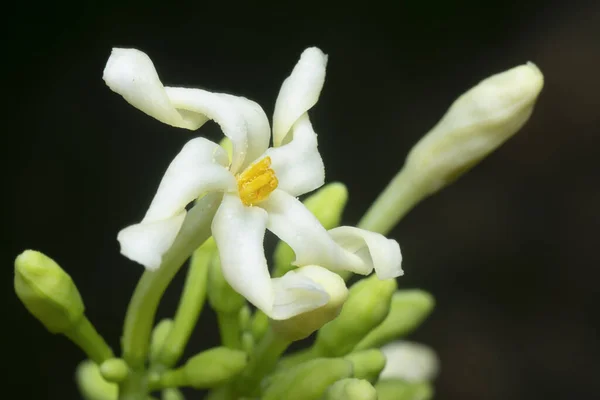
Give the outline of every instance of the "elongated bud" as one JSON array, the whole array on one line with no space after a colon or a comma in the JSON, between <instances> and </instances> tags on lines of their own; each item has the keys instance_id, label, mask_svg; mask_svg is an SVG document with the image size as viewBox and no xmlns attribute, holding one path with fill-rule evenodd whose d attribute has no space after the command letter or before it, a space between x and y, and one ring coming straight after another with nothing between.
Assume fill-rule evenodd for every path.
<instances>
[{"instance_id":1,"label":"elongated bud","mask_svg":"<svg viewBox=\"0 0 600 400\"><path fill-rule=\"evenodd\" d=\"M351 378L347 378L338 381L329 388L323 397L323 400L378 400L376 389L366 380Z\"/></svg>"},{"instance_id":2,"label":"elongated bud","mask_svg":"<svg viewBox=\"0 0 600 400\"><path fill-rule=\"evenodd\" d=\"M430 314L434 307L435 302L432 295L422 290L402 290L395 293L392 298L390 311L384 321L374 329L356 346L355 351L370 348L378 347L408 334L418 327L425 318Z\"/></svg>"},{"instance_id":3,"label":"elongated bud","mask_svg":"<svg viewBox=\"0 0 600 400\"><path fill-rule=\"evenodd\" d=\"M373 383L377 380L379 376L386 364L386 358L382 351L378 349L372 349L351 353L343 358L353 363L353 378L363 379Z\"/></svg>"},{"instance_id":4,"label":"elongated bud","mask_svg":"<svg viewBox=\"0 0 600 400\"><path fill-rule=\"evenodd\" d=\"M397 287L396 280L387 280L381 281L374 275L354 284L349 291L349 296L339 316L335 319L321 328L318 332L314 347L315 351L322 356L342 356L348 354L368 333L382 322L389 313L391 298Z\"/></svg>"},{"instance_id":5,"label":"elongated bud","mask_svg":"<svg viewBox=\"0 0 600 400\"><path fill-rule=\"evenodd\" d=\"M303 203L316 217L323 226L328 230L339 226L344 209L348 199L348 192L346 186L338 181L324 186L312 195L305 199ZM295 255L292 249L285 242L281 241L277 245L274 254L275 272L274 276L281 276L293 268L292 263L295 259Z\"/></svg>"},{"instance_id":6,"label":"elongated bud","mask_svg":"<svg viewBox=\"0 0 600 400\"><path fill-rule=\"evenodd\" d=\"M382 347L381 350L385 356L387 361L385 367L380 376L382 380L388 378L400 379L411 382L419 382L432 380L437 376L439 369L439 361L435 351L427 346L421 344L405 341L397 341Z\"/></svg>"},{"instance_id":7,"label":"elongated bud","mask_svg":"<svg viewBox=\"0 0 600 400\"><path fill-rule=\"evenodd\" d=\"M163 400L185 400L185 397L181 391L176 388L167 388L162 391L161 398Z\"/></svg>"},{"instance_id":8,"label":"elongated bud","mask_svg":"<svg viewBox=\"0 0 600 400\"><path fill-rule=\"evenodd\" d=\"M414 382L408 382L398 379L382 379L375 386L379 400L428 400L433 399L434 391L432 385L426 382L412 383Z\"/></svg>"},{"instance_id":9,"label":"elongated bud","mask_svg":"<svg viewBox=\"0 0 600 400\"><path fill-rule=\"evenodd\" d=\"M36 317L51 333L66 333L83 318L84 310L84 305L80 295L72 279L54 260L39 252L31 250L27 250L16 258L14 284L16 294L31 314Z\"/></svg>"},{"instance_id":10,"label":"elongated bud","mask_svg":"<svg viewBox=\"0 0 600 400\"><path fill-rule=\"evenodd\" d=\"M198 389L203 389L216 387L221 385L233 378L244 369L247 363L247 354L243 351L236 350L225 347L217 347L202 352L188 360L185 365L178 369L165 372L156 383L157 388L188 386Z\"/></svg>"},{"instance_id":11,"label":"elongated bud","mask_svg":"<svg viewBox=\"0 0 600 400\"><path fill-rule=\"evenodd\" d=\"M220 313L233 314L233 313L237 314L242 307L246 304L244 297L235 291L224 278L221 268L220 260L218 254L215 250L209 270L207 291L210 304L214 310Z\"/></svg>"},{"instance_id":12,"label":"elongated bud","mask_svg":"<svg viewBox=\"0 0 600 400\"><path fill-rule=\"evenodd\" d=\"M531 115L536 100L543 86L543 75L533 63L528 63L487 78L458 98L434 128L414 146L407 158L407 167L413 171L415 178L429 183L427 190L430 195L453 181L512 136L524 125Z\"/></svg>"},{"instance_id":13,"label":"elongated bud","mask_svg":"<svg viewBox=\"0 0 600 400\"><path fill-rule=\"evenodd\" d=\"M76 370L76 382L79 390L82 396L85 400L116 400L118 395L118 388L116 384L108 382L103 378L100 372L100 369L97 364L90 360L86 360L79 364Z\"/></svg>"},{"instance_id":14,"label":"elongated bud","mask_svg":"<svg viewBox=\"0 0 600 400\"><path fill-rule=\"evenodd\" d=\"M123 381L128 377L129 373L129 368L127 364L123 359L117 358L112 358L103 362L100 366L100 372L103 377L106 381L115 383L119 383Z\"/></svg>"},{"instance_id":15,"label":"elongated bud","mask_svg":"<svg viewBox=\"0 0 600 400\"><path fill-rule=\"evenodd\" d=\"M338 275L326 269L316 266L305 266L293 271L288 272L288 274L301 274L309 278L318 284L326 291L329 296L328 302L324 305L318 308L295 316L289 319L283 320L272 320L271 324L274 332L289 341L293 341L300 340L307 337L321 327L338 316L348 296L348 292L344 280Z\"/></svg>"},{"instance_id":16,"label":"elongated bud","mask_svg":"<svg viewBox=\"0 0 600 400\"><path fill-rule=\"evenodd\" d=\"M351 362L338 358L319 358L300 364L277 375L277 379L271 380L271 384L265 389L261 398L263 400L278 400L282 399L291 400L316 400L320 398L331 384L341 379L351 377L352 373L352 366Z\"/></svg>"},{"instance_id":17,"label":"elongated bud","mask_svg":"<svg viewBox=\"0 0 600 400\"><path fill-rule=\"evenodd\" d=\"M152 332L150 347L150 352L149 357L151 361L155 361L159 355L163 345L166 339L169 335L173 327L173 320L168 318L160 321L155 327Z\"/></svg>"}]
</instances>

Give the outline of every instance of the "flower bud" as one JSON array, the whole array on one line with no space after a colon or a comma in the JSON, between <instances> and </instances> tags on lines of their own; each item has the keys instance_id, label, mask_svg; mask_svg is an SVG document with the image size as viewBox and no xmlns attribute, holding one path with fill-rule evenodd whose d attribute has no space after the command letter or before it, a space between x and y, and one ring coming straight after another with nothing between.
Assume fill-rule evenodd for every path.
<instances>
[{"instance_id":1,"label":"flower bud","mask_svg":"<svg viewBox=\"0 0 600 400\"><path fill-rule=\"evenodd\" d=\"M338 316L348 296L348 292L344 280L338 275L326 269L316 266L305 266L285 274L301 274L320 285L330 298L326 304L320 307L284 320L272 320L271 323L273 331L290 342L300 340L307 337L327 323Z\"/></svg>"},{"instance_id":2,"label":"flower bud","mask_svg":"<svg viewBox=\"0 0 600 400\"><path fill-rule=\"evenodd\" d=\"M332 229L339 226L342 214L348 199L348 191L344 184L338 182L328 184L324 186L316 192L304 200L303 203L309 211L313 213L326 230ZM281 276L293 268L292 263L295 259L295 255L292 249L285 242L281 241L277 245L274 254L275 272L274 276Z\"/></svg>"},{"instance_id":3,"label":"flower bud","mask_svg":"<svg viewBox=\"0 0 600 400\"><path fill-rule=\"evenodd\" d=\"M282 399L291 400L319 400L329 386L338 380L350 377L352 374L352 366L351 362L338 358L319 358L302 363L294 367L277 374L277 379L272 379L270 385L265 389L261 398L263 400L278 400Z\"/></svg>"},{"instance_id":4,"label":"flower bud","mask_svg":"<svg viewBox=\"0 0 600 400\"><path fill-rule=\"evenodd\" d=\"M173 327L173 320L168 318L160 321L155 327L152 332L149 354L149 358L151 361L155 361L159 355L161 351L163 345L165 341L171 332Z\"/></svg>"},{"instance_id":5,"label":"flower bud","mask_svg":"<svg viewBox=\"0 0 600 400\"><path fill-rule=\"evenodd\" d=\"M185 398L182 392L176 388L167 388L162 391L162 394L161 399L164 400L185 400Z\"/></svg>"},{"instance_id":6,"label":"flower bud","mask_svg":"<svg viewBox=\"0 0 600 400\"><path fill-rule=\"evenodd\" d=\"M347 378L338 381L329 387L322 400L378 400L376 389L366 380L351 378Z\"/></svg>"},{"instance_id":7,"label":"flower bud","mask_svg":"<svg viewBox=\"0 0 600 400\"><path fill-rule=\"evenodd\" d=\"M439 368L439 361L435 351L427 346L421 344L405 341L397 341L382 347L381 350L385 356L387 361L385 367L381 373L380 378L385 379L389 378L400 379L409 382L419 382L433 380L437 375Z\"/></svg>"},{"instance_id":8,"label":"flower bud","mask_svg":"<svg viewBox=\"0 0 600 400\"><path fill-rule=\"evenodd\" d=\"M376 382L379 376L386 364L386 356L378 349L372 349L351 353L343 358L353 363L353 377L366 380L370 382Z\"/></svg>"},{"instance_id":9,"label":"flower bud","mask_svg":"<svg viewBox=\"0 0 600 400\"><path fill-rule=\"evenodd\" d=\"M384 321L374 329L356 346L355 351L378 347L410 333L421 324L434 308L435 301L432 295L422 290L403 290L395 292L392 298L390 311Z\"/></svg>"},{"instance_id":10,"label":"flower bud","mask_svg":"<svg viewBox=\"0 0 600 400\"><path fill-rule=\"evenodd\" d=\"M527 63L487 78L458 98L434 128L414 146L407 158L406 167L413 175L413 181L428 182L423 189L430 195L452 182L516 133L529 119L538 96L543 86L543 75L533 63Z\"/></svg>"},{"instance_id":11,"label":"flower bud","mask_svg":"<svg viewBox=\"0 0 600 400\"><path fill-rule=\"evenodd\" d=\"M314 351L321 356L342 356L348 354L368 333L382 322L389 313L391 298L397 287L396 280L379 280L374 274L372 276L359 281L350 288L348 297L339 316L321 328L318 332L314 347Z\"/></svg>"},{"instance_id":12,"label":"flower bud","mask_svg":"<svg viewBox=\"0 0 600 400\"><path fill-rule=\"evenodd\" d=\"M241 308L246 304L245 298L235 291L224 278L221 268L220 259L216 247L209 267L207 292L209 301L212 308L219 313L230 314L234 313L237 314Z\"/></svg>"},{"instance_id":13,"label":"flower bud","mask_svg":"<svg viewBox=\"0 0 600 400\"><path fill-rule=\"evenodd\" d=\"M375 386L379 400L429 400L433 398L434 392L431 384L424 382L414 383L408 382L398 379L382 379Z\"/></svg>"},{"instance_id":14,"label":"flower bud","mask_svg":"<svg viewBox=\"0 0 600 400\"><path fill-rule=\"evenodd\" d=\"M125 380L129 374L129 368L127 364L123 359L117 358L112 358L103 362L100 366L100 372L104 379L109 382L119 383Z\"/></svg>"},{"instance_id":15,"label":"flower bud","mask_svg":"<svg viewBox=\"0 0 600 400\"><path fill-rule=\"evenodd\" d=\"M184 366L175 370L167 371L162 375L157 383L158 386L163 388L172 387L189 386L198 389L203 389L216 387L222 385L241 372L246 366L248 359L247 355L244 351L236 350L224 347L216 347L200 353L188 360Z\"/></svg>"},{"instance_id":16,"label":"flower bud","mask_svg":"<svg viewBox=\"0 0 600 400\"><path fill-rule=\"evenodd\" d=\"M14 287L17 295L28 310L32 314L52 333L66 333L82 319L84 314L84 305L80 295L72 279L54 260L39 252L31 250L27 250L16 258L15 265Z\"/></svg>"},{"instance_id":17,"label":"flower bud","mask_svg":"<svg viewBox=\"0 0 600 400\"><path fill-rule=\"evenodd\" d=\"M103 378L100 372L100 369L97 364L90 360L86 360L79 364L76 370L76 382L79 390L82 396L85 400L117 400L118 394L118 387L116 384L108 382Z\"/></svg>"}]
</instances>

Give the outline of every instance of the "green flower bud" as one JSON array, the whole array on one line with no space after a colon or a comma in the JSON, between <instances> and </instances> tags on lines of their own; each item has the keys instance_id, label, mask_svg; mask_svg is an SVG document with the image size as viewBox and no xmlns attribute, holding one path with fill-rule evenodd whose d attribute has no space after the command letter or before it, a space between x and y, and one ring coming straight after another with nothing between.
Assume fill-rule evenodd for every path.
<instances>
[{"instance_id":1,"label":"green flower bud","mask_svg":"<svg viewBox=\"0 0 600 400\"><path fill-rule=\"evenodd\" d=\"M323 397L323 400L378 400L376 389L366 380L351 378L347 378L338 381L329 388Z\"/></svg>"},{"instance_id":2,"label":"green flower bud","mask_svg":"<svg viewBox=\"0 0 600 400\"><path fill-rule=\"evenodd\" d=\"M169 335L173 327L173 319L163 319L156 325L152 333L149 353L149 357L151 361L155 361L159 355L163 345L165 341Z\"/></svg>"},{"instance_id":3,"label":"green flower bud","mask_svg":"<svg viewBox=\"0 0 600 400\"><path fill-rule=\"evenodd\" d=\"M209 270L207 292L208 290L208 298L212 308L218 312L228 314L237 314L242 307L246 304L244 297L242 296L233 289L225 279L222 273L219 257L215 247L215 250Z\"/></svg>"},{"instance_id":4,"label":"green flower bud","mask_svg":"<svg viewBox=\"0 0 600 400\"><path fill-rule=\"evenodd\" d=\"M154 385L158 388L189 386L198 389L203 389L216 387L225 383L240 373L246 366L248 358L245 352L224 347L217 347L202 352L188 360L184 366L175 370L166 371Z\"/></svg>"},{"instance_id":5,"label":"green flower bud","mask_svg":"<svg viewBox=\"0 0 600 400\"><path fill-rule=\"evenodd\" d=\"M35 317L52 333L66 333L82 319L84 314L84 305L80 295L70 276L53 260L40 252L27 250L16 258L15 265L14 287L17 295L28 310Z\"/></svg>"},{"instance_id":6,"label":"green flower bud","mask_svg":"<svg viewBox=\"0 0 600 400\"><path fill-rule=\"evenodd\" d=\"M352 373L352 363L343 359L337 358L320 358L305 362L294 367L277 374L277 379L270 380L270 385L265 389L261 398L263 400L278 400L282 399L291 400L316 400L320 398L331 384L341 379L351 377Z\"/></svg>"},{"instance_id":7,"label":"green flower bud","mask_svg":"<svg viewBox=\"0 0 600 400\"><path fill-rule=\"evenodd\" d=\"M329 296L329 300L325 305L307 312L300 314L286 320L275 320L271 321L271 325L274 332L281 337L290 342L300 340L307 337L327 323L338 316L348 296L348 292L344 280L338 275L326 269L315 266L305 266L293 271L288 272L288 274L302 274L318 284L326 291Z\"/></svg>"},{"instance_id":8,"label":"green flower bud","mask_svg":"<svg viewBox=\"0 0 600 400\"><path fill-rule=\"evenodd\" d=\"M343 358L351 362L352 362L354 371L353 376L354 378L363 379L373 383L377 380L379 376L386 364L386 358L382 352L378 349L372 349L368 350L352 353Z\"/></svg>"},{"instance_id":9,"label":"green flower bud","mask_svg":"<svg viewBox=\"0 0 600 400\"><path fill-rule=\"evenodd\" d=\"M251 327L252 333L256 342L257 342L263 337L267 330L269 326L269 319L267 315L263 312L261 310L257 310L254 315Z\"/></svg>"},{"instance_id":10,"label":"green flower bud","mask_svg":"<svg viewBox=\"0 0 600 400\"><path fill-rule=\"evenodd\" d=\"M392 298L390 311L384 321L374 329L356 346L355 351L370 348L378 347L410 333L419 326L426 317L430 314L434 307L435 301L432 295L422 290L402 290L395 292Z\"/></svg>"},{"instance_id":11,"label":"green flower bud","mask_svg":"<svg viewBox=\"0 0 600 400\"><path fill-rule=\"evenodd\" d=\"M303 204L312 212L323 226L328 230L339 226L342 214L348 199L348 191L344 184L336 182L326 185L304 200ZM274 276L278 277L283 275L294 268L291 263L295 260L295 253L285 242L281 241L277 245L274 254L275 271Z\"/></svg>"},{"instance_id":12,"label":"green flower bud","mask_svg":"<svg viewBox=\"0 0 600 400\"><path fill-rule=\"evenodd\" d=\"M97 364L90 360L86 360L79 364L76 370L76 382L79 390L82 396L85 400L117 400L118 394L118 388L116 384L108 382L103 378L100 372L100 369Z\"/></svg>"},{"instance_id":13,"label":"green flower bud","mask_svg":"<svg viewBox=\"0 0 600 400\"><path fill-rule=\"evenodd\" d=\"M161 399L164 400L185 400L185 398L182 392L176 388L167 388L162 391L162 394Z\"/></svg>"},{"instance_id":14,"label":"green flower bud","mask_svg":"<svg viewBox=\"0 0 600 400\"><path fill-rule=\"evenodd\" d=\"M112 358L103 362L100 366L100 372L103 377L106 381L115 383L119 383L123 381L128 377L129 373L129 368L127 364L123 359L117 358Z\"/></svg>"},{"instance_id":15,"label":"green flower bud","mask_svg":"<svg viewBox=\"0 0 600 400\"><path fill-rule=\"evenodd\" d=\"M414 181L428 182L426 189L428 194L433 193L452 182L511 137L524 125L531 115L537 98L543 86L543 75L533 63L528 63L487 78L458 98L451 106L445 115L431 131L416 144L407 157L406 167L414 172Z\"/></svg>"},{"instance_id":16,"label":"green flower bud","mask_svg":"<svg viewBox=\"0 0 600 400\"><path fill-rule=\"evenodd\" d=\"M438 374L440 362L434 350L427 346L422 344L406 341L396 341L383 346L381 349L387 361L384 369L381 373L380 378L384 379L392 378L412 382L432 381Z\"/></svg>"},{"instance_id":17,"label":"green flower bud","mask_svg":"<svg viewBox=\"0 0 600 400\"><path fill-rule=\"evenodd\" d=\"M251 318L252 314L250 309L248 305L244 303L244 306L239 310L238 317L238 326L239 324L241 330L245 331L251 329Z\"/></svg>"},{"instance_id":18,"label":"green flower bud","mask_svg":"<svg viewBox=\"0 0 600 400\"><path fill-rule=\"evenodd\" d=\"M379 381L375 386L379 400L429 400L433 398L434 392L433 387L428 382L412 383L397 379L385 379Z\"/></svg>"},{"instance_id":19,"label":"green flower bud","mask_svg":"<svg viewBox=\"0 0 600 400\"><path fill-rule=\"evenodd\" d=\"M380 280L373 274L371 277L358 281L349 289L349 296L339 316L324 326L319 330L313 348L317 355L324 356L342 356L347 354L373 329L385 319L389 311L392 296L397 287L396 280Z\"/></svg>"}]
</instances>

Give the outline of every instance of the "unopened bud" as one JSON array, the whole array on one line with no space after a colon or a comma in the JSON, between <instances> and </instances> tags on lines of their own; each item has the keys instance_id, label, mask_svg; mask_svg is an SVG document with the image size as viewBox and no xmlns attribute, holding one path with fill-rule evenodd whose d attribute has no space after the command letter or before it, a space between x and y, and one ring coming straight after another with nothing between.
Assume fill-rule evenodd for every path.
<instances>
[{"instance_id":1,"label":"unopened bud","mask_svg":"<svg viewBox=\"0 0 600 400\"><path fill-rule=\"evenodd\" d=\"M224 278L221 268L220 259L215 247L215 251L209 268L207 292L209 301L212 308L219 313L231 314L236 313L246 304L245 298L235 291Z\"/></svg>"},{"instance_id":2,"label":"unopened bud","mask_svg":"<svg viewBox=\"0 0 600 400\"><path fill-rule=\"evenodd\" d=\"M373 383L377 380L379 376L386 364L386 356L378 349L372 349L351 353L343 358L353 363L353 378L363 379Z\"/></svg>"},{"instance_id":3,"label":"unopened bud","mask_svg":"<svg viewBox=\"0 0 600 400\"><path fill-rule=\"evenodd\" d=\"M355 351L370 348L380 347L382 345L397 339L410 333L419 326L424 319L430 314L434 307L435 302L432 295L424 291L423 290L402 290L395 292L392 298L390 311L384 321L374 329L356 346Z\"/></svg>"},{"instance_id":4,"label":"unopened bud","mask_svg":"<svg viewBox=\"0 0 600 400\"><path fill-rule=\"evenodd\" d=\"M366 380L351 378L347 378L338 381L331 386L324 395L323 400L378 400L376 389L372 385L371 383Z\"/></svg>"},{"instance_id":5,"label":"unopened bud","mask_svg":"<svg viewBox=\"0 0 600 400\"><path fill-rule=\"evenodd\" d=\"M127 364L123 359L117 358L112 358L103 362L100 366L100 372L106 381L110 382L119 383L123 381L128 377L129 373L129 368Z\"/></svg>"},{"instance_id":6,"label":"unopened bud","mask_svg":"<svg viewBox=\"0 0 600 400\"><path fill-rule=\"evenodd\" d=\"M82 396L85 400L116 400L118 396L118 385L106 381L101 374L99 366L91 360L86 360L79 364L76 370L76 382L79 390Z\"/></svg>"},{"instance_id":7,"label":"unopened bud","mask_svg":"<svg viewBox=\"0 0 600 400\"><path fill-rule=\"evenodd\" d=\"M400 379L411 382L419 382L432 380L437 376L439 369L439 360L434 350L425 345L406 341L398 341L385 345L381 349L386 358L385 367L381 373L380 378L385 379L389 378Z\"/></svg>"},{"instance_id":8,"label":"unopened bud","mask_svg":"<svg viewBox=\"0 0 600 400\"><path fill-rule=\"evenodd\" d=\"M84 305L80 295L72 279L54 260L39 252L31 250L27 250L16 258L14 284L16 294L29 311L33 315L52 333L66 333L82 319L84 312Z\"/></svg>"},{"instance_id":9,"label":"unopened bud","mask_svg":"<svg viewBox=\"0 0 600 400\"><path fill-rule=\"evenodd\" d=\"M151 361L155 361L159 355L161 351L163 345L165 341L169 335L173 327L173 319L163 319L156 325L152 332L150 347L150 353L149 357Z\"/></svg>"},{"instance_id":10,"label":"unopened bud","mask_svg":"<svg viewBox=\"0 0 600 400\"><path fill-rule=\"evenodd\" d=\"M429 400L433 398L434 392L433 388L430 383L424 382L414 383L405 381L398 379L382 379L375 386L379 400Z\"/></svg>"},{"instance_id":11,"label":"unopened bud","mask_svg":"<svg viewBox=\"0 0 600 400\"><path fill-rule=\"evenodd\" d=\"M305 362L294 367L286 370L277 375L277 379L271 380L271 384L265 389L261 398L263 400L278 400L282 399L291 400L316 400L320 399L330 385L341 379L351 377L352 373L352 366L351 362L338 358L320 358Z\"/></svg>"}]
</instances>

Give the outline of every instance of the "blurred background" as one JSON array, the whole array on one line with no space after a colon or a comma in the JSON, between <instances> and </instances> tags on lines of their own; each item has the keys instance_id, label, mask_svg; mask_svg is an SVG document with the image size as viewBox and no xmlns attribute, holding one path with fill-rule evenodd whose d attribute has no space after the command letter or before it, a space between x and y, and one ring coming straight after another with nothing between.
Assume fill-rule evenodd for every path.
<instances>
[{"instance_id":1,"label":"blurred background","mask_svg":"<svg viewBox=\"0 0 600 400\"><path fill-rule=\"evenodd\" d=\"M437 399L587 399L600 393L598 294L599 258L597 247L600 195L598 158L600 143L600 2L490 0L486 2L446 1L342 4L279 2L275 5L193 2L174 4L149 0L6 6L4 17L2 84L6 103L3 153L4 191L2 257L3 328L4 348L1 366L4 388L22 399L77 399L72 371L84 356L63 337L50 335L20 304L12 289L13 257L28 247L48 253L71 274L84 298L88 315L113 348L117 349L127 301L143 268L119 255L117 230L141 219L169 162L186 141L200 134L217 141L222 135L211 122L196 133L168 127L135 110L105 86L100 76L112 47L135 47L150 54L165 84L196 87L242 95L259 102L270 116L281 82L289 74L303 49L314 44L330 55L325 88L310 116L318 133L328 181L343 181L352 194L343 223L354 224L401 166L412 145L436 123L457 96L487 76L531 60L545 73L545 87L533 116L521 132L455 184L417 206L391 233L403 248L405 276L398 282L402 288L420 287L434 293L438 303L435 312L411 338L436 348L442 360L442 371L436 383ZM190 355L218 343L214 317L206 308L188 349ZM158 315L170 317L176 305L184 274L180 274L167 293Z\"/></svg>"}]
</instances>

